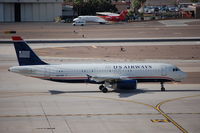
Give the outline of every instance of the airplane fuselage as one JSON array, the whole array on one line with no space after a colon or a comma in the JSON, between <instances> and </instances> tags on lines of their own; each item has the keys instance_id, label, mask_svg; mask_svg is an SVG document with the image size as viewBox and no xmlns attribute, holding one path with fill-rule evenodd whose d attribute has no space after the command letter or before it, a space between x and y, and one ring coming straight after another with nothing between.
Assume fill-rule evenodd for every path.
<instances>
[{"instance_id":1,"label":"airplane fuselage","mask_svg":"<svg viewBox=\"0 0 200 133\"><path fill-rule=\"evenodd\" d=\"M22 38L18 36L12 36L16 53L19 65L20 66L15 66L8 69L9 71L32 77L60 82L82 83L84 82L100 84L99 89L105 93L109 90L106 88L121 89L136 89L138 82L161 82L161 91L165 91L163 83L166 82L174 82L172 81L178 82L182 80L186 77L186 73L183 72L175 66L170 64L158 63L104 63L106 62L98 63L75 63L61 64L57 65L49 64L41 60Z\"/></svg>"},{"instance_id":2,"label":"airplane fuselage","mask_svg":"<svg viewBox=\"0 0 200 133\"><path fill-rule=\"evenodd\" d=\"M98 77L112 77L121 78L126 77L126 79L130 79L137 80L137 82L163 82L180 81L184 78L186 74L180 70L175 66L170 64L158 63L95 63L91 64L87 63L89 64L71 64L49 65L37 65L19 66L11 67L9 70L20 74L32 77L50 80L64 82L94 82L90 79L89 79L88 75L94 77L98 75Z\"/></svg>"}]
</instances>

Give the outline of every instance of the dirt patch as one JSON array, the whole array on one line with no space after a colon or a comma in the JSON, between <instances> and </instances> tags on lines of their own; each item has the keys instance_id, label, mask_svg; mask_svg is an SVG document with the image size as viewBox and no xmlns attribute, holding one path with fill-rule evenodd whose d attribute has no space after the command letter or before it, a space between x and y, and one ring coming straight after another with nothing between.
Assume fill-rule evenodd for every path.
<instances>
[{"instance_id":1,"label":"dirt patch","mask_svg":"<svg viewBox=\"0 0 200 133\"><path fill-rule=\"evenodd\" d=\"M200 58L200 46L198 45L178 45L168 46L164 46L114 46L104 46L96 47L88 46L72 47L52 48L46 48L36 49L35 51L41 56L64 57L83 58L106 58L133 59L174 59L195 60L199 60Z\"/></svg>"}]
</instances>

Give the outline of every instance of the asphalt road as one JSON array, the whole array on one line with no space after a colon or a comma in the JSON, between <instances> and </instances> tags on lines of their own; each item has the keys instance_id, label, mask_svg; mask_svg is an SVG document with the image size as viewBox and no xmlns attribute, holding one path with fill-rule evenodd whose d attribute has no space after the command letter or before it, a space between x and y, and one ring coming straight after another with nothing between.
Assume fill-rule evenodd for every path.
<instances>
[{"instance_id":1,"label":"asphalt road","mask_svg":"<svg viewBox=\"0 0 200 133\"><path fill-rule=\"evenodd\" d=\"M133 22L129 23L114 23L106 25L102 25L94 23L89 23L85 26L72 26L71 23L64 23L42 22L38 22L32 23L34 22L14 23L0 23L0 37L3 39L9 39L13 35L8 34L4 34L5 31L16 31L18 36L19 35L27 39L60 39L58 38L65 39L69 39L92 38L152 38L175 37L200 37L200 19L191 19L189 20L178 20L156 21Z\"/></svg>"}]
</instances>

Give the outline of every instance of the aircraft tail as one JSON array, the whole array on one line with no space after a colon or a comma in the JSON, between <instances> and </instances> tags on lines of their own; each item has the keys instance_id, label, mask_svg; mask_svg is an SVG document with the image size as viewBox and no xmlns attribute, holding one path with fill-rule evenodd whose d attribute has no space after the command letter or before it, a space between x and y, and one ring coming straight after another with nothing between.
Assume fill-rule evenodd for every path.
<instances>
[{"instance_id":1,"label":"aircraft tail","mask_svg":"<svg viewBox=\"0 0 200 133\"><path fill-rule=\"evenodd\" d=\"M13 36L12 39L13 40L16 53L19 65L21 66L30 65L45 65L48 63L46 63L39 58L34 52L27 44L20 36Z\"/></svg>"},{"instance_id":2,"label":"aircraft tail","mask_svg":"<svg viewBox=\"0 0 200 133\"><path fill-rule=\"evenodd\" d=\"M125 20L126 15L127 17L128 11L127 10L124 10L120 13L120 17L123 17Z\"/></svg>"}]
</instances>

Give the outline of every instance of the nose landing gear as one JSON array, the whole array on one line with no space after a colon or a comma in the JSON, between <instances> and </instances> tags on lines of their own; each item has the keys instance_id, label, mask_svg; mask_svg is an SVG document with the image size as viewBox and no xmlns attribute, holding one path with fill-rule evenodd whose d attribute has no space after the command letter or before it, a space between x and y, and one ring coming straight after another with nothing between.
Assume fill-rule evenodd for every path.
<instances>
[{"instance_id":1,"label":"nose landing gear","mask_svg":"<svg viewBox=\"0 0 200 133\"><path fill-rule=\"evenodd\" d=\"M164 83L162 81L161 84L161 91L165 91Z\"/></svg>"}]
</instances>

